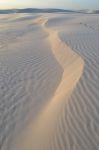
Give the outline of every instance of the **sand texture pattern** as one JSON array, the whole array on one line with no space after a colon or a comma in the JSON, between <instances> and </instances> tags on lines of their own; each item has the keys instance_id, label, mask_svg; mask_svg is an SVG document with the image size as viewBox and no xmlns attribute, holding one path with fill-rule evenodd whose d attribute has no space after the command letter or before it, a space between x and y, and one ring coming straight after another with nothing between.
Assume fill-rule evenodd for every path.
<instances>
[{"instance_id":1,"label":"sand texture pattern","mask_svg":"<svg viewBox=\"0 0 99 150\"><path fill-rule=\"evenodd\" d=\"M94 15L90 14L63 13L43 14L30 14L18 14L0 15L0 149L3 150L98 150L99 146L99 39L99 16L95 14Z\"/></svg>"}]
</instances>

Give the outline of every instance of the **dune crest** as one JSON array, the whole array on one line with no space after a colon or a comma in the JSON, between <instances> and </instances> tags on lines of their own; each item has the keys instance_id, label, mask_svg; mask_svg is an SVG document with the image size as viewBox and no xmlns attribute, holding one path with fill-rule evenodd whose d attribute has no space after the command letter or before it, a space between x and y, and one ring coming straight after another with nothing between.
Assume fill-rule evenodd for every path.
<instances>
[{"instance_id":1,"label":"dune crest","mask_svg":"<svg viewBox=\"0 0 99 150\"><path fill-rule=\"evenodd\" d=\"M48 150L46 149L50 147L50 141L52 138L56 130L57 125L59 120L60 113L65 103L68 102L68 98L79 80L82 74L84 66L84 62L81 57L70 49L65 43L61 41L58 35L58 32L51 29L47 27L46 22L47 24L48 19L42 18L43 17L40 18L35 20L34 22L41 25L44 30L48 35L48 38L47 38L51 46L52 51L55 57L63 69L64 70L61 81L53 97L48 104L42 111L38 116L35 122L31 123L25 130L19 138L18 136L19 139L15 141L14 148L14 150L34 150Z\"/></svg>"}]
</instances>

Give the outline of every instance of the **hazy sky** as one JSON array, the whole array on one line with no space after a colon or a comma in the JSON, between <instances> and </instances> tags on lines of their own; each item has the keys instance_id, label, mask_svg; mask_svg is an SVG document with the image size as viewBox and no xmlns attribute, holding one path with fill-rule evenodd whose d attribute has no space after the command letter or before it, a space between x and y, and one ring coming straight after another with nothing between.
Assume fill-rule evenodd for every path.
<instances>
[{"instance_id":1,"label":"hazy sky","mask_svg":"<svg viewBox=\"0 0 99 150\"><path fill-rule=\"evenodd\" d=\"M99 9L99 0L0 0L0 9L9 8L19 8L30 7L47 8L57 8L72 9Z\"/></svg>"}]
</instances>

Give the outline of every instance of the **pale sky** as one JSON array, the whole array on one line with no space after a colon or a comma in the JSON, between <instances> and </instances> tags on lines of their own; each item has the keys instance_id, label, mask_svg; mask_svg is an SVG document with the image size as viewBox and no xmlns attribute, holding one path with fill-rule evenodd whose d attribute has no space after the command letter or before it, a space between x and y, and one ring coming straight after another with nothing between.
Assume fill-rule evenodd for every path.
<instances>
[{"instance_id":1,"label":"pale sky","mask_svg":"<svg viewBox=\"0 0 99 150\"><path fill-rule=\"evenodd\" d=\"M71 9L99 9L99 0L0 0L0 9L11 8L25 8L29 7L33 8L31 7L36 8L56 8Z\"/></svg>"}]
</instances>

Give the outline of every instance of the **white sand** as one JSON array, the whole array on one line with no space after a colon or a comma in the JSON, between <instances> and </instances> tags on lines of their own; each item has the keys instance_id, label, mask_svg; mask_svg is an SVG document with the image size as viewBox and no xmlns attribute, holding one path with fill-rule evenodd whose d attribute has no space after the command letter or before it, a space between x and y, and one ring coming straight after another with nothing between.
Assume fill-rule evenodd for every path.
<instances>
[{"instance_id":1,"label":"white sand","mask_svg":"<svg viewBox=\"0 0 99 150\"><path fill-rule=\"evenodd\" d=\"M1 81L2 85L0 88L0 103L6 102L3 104L7 111L3 111L1 120L6 120L1 122L1 127L4 126L0 141L2 150L74 150L72 149L81 150L94 150L92 149L98 150L98 145L99 117L99 96L98 92L99 86L99 73L98 69L99 59L99 46L98 42L99 36L98 30L99 20L98 22L99 16L95 15L72 14L40 14L36 15L24 14L17 14L12 15L8 15L1 18L0 29L1 36L0 39L0 61ZM3 138L5 134L6 139Z\"/></svg>"}]
</instances>

